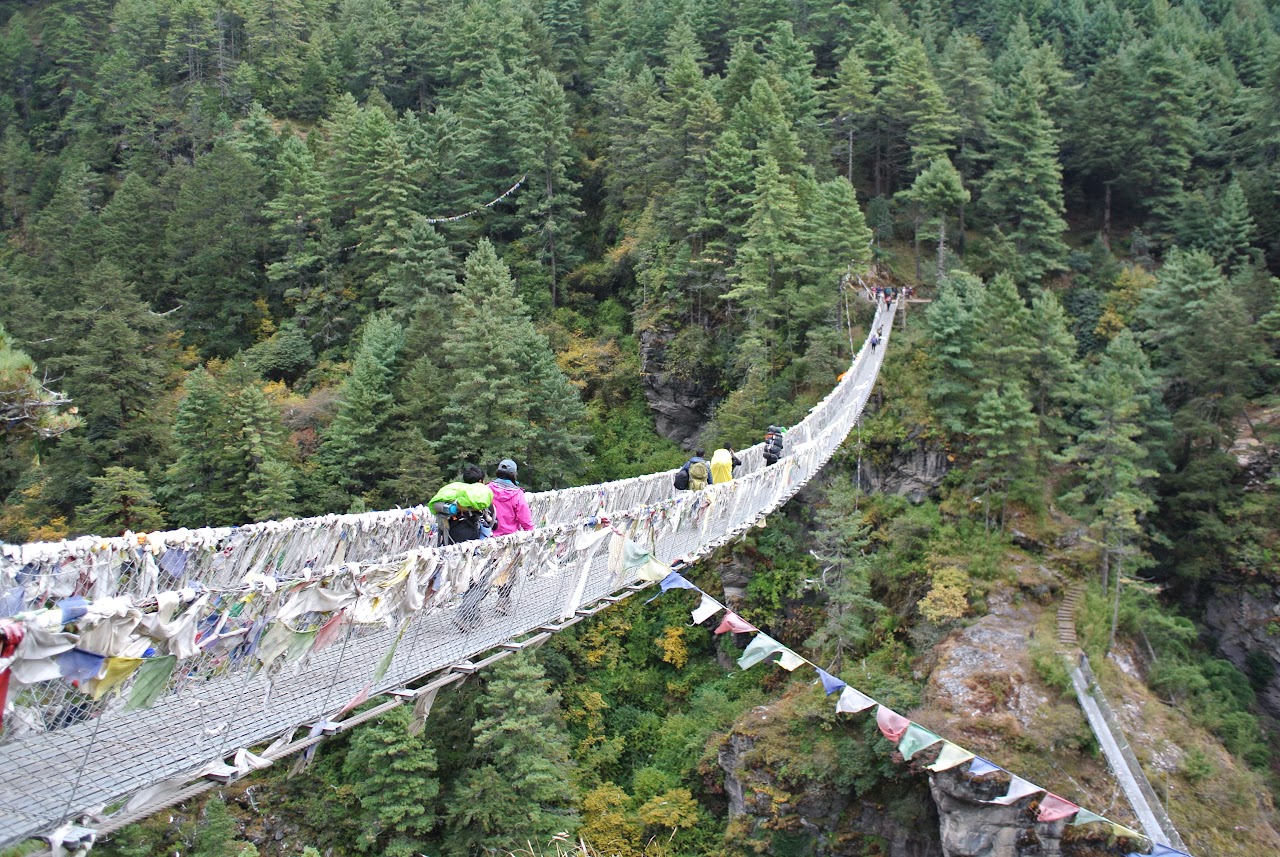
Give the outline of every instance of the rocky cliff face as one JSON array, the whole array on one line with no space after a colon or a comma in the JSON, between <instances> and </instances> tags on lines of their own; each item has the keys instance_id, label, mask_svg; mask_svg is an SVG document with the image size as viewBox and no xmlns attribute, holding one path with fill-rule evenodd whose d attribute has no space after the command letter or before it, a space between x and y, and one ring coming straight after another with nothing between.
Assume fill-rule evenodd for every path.
<instances>
[{"instance_id":1,"label":"rocky cliff face","mask_svg":"<svg viewBox=\"0 0 1280 857\"><path fill-rule=\"evenodd\" d=\"M1220 589L1207 601L1205 620L1217 638L1218 651L1249 676L1258 689L1258 703L1272 716L1280 718L1280 585L1248 591L1237 589Z\"/></svg>"},{"instance_id":2,"label":"rocky cliff face","mask_svg":"<svg viewBox=\"0 0 1280 857\"><path fill-rule=\"evenodd\" d=\"M669 329L649 329L640 333L640 352L643 387L649 408L654 414L658 433L688 448L692 448L711 415L715 402L714 390L709 380L704 378L690 380L677 377L668 371L666 353L675 332Z\"/></svg>"},{"instance_id":3,"label":"rocky cliff face","mask_svg":"<svg viewBox=\"0 0 1280 857\"><path fill-rule=\"evenodd\" d=\"M861 472L862 489L868 492L877 492L906 497L914 503L919 503L938 488L947 472L949 463L945 449L919 440L909 439L901 444L874 449L872 455L864 456Z\"/></svg>"}]
</instances>

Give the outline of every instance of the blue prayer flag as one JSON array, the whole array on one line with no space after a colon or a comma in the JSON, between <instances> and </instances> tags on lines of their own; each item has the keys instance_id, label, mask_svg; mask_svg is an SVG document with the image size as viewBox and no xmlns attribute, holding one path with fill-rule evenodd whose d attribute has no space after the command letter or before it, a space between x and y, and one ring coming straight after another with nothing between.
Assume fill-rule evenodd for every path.
<instances>
[{"instance_id":1,"label":"blue prayer flag","mask_svg":"<svg viewBox=\"0 0 1280 857\"><path fill-rule=\"evenodd\" d=\"M976 757L971 761L968 773L973 776L978 776L999 771L1003 769L996 765L981 757Z\"/></svg>"},{"instance_id":2,"label":"blue prayer flag","mask_svg":"<svg viewBox=\"0 0 1280 857\"><path fill-rule=\"evenodd\" d=\"M814 667L822 683L825 694L829 695L840 691L847 686L845 682L833 676L820 668Z\"/></svg>"}]
</instances>

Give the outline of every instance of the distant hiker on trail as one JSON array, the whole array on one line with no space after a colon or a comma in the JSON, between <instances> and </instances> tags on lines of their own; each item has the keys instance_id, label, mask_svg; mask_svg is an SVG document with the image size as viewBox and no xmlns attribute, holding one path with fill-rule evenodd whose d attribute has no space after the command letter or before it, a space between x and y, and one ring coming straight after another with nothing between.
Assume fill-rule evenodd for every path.
<instances>
[{"instance_id":1,"label":"distant hiker on trail","mask_svg":"<svg viewBox=\"0 0 1280 857\"><path fill-rule=\"evenodd\" d=\"M497 520L492 533L496 537L519 531L528 531L533 529L530 509L523 490L517 483L517 466L513 459L503 459L497 465L495 479L489 483L493 498L493 509Z\"/></svg>"},{"instance_id":2,"label":"distant hiker on trail","mask_svg":"<svg viewBox=\"0 0 1280 857\"><path fill-rule=\"evenodd\" d=\"M466 464L462 471L462 481L445 484L427 504L436 513L440 522L441 544L451 544L481 538L481 525L487 521L493 502L493 491L483 483L484 475L481 468L473 464Z\"/></svg>"},{"instance_id":3,"label":"distant hiker on trail","mask_svg":"<svg viewBox=\"0 0 1280 857\"><path fill-rule=\"evenodd\" d=\"M784 445L783 436L786 429L775 425L770 425L766 431L763 455L767 467L774 464L781 458Z\"/></svg>"},{"instance_id":4,"label":"distant hiker on trail","mask_svg":"<svg viewBox=\"0 0 1280 857\"><path fill-rule=\"evenodd\" d=\"M873 350L877 347L881 340L878 335L873 335L870 340L870 345Z\"/></svg>"},{"instance_id":5,"label":"distant hiker on trail","mask_svg":"<svg viewBox=\"0 0 1280 857\"><path fill-rule=\"evenodd\" d=\"M736 451L731 447L716 449L711 456L710 467L713 484L723 484L733 480L733 469L743 462L736 456Z\"/></svg>"},{"instance_id":6,"label":"distant hiker on trail","mask_svg":"<svg viewBox=\"0 0 1280 857\"><path fill-rule=\"evenodd\" d=\"M700 448L695 451L694 456L687 461L683 468L688 470L688 490L702 491L708 484L712 484L712 476L710 466L705 457L705 450Z\"/></svg>"}]
</instances>

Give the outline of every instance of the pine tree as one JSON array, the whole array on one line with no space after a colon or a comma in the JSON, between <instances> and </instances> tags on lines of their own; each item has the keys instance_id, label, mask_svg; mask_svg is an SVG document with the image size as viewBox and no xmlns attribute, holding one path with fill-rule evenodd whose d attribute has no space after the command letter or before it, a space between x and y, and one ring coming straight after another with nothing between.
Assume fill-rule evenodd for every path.
<instances>
[{"instance_id":1,"label":"pine tree","mask_svg":"<svg viewBox=\"0 0 1280 857\"><path fill-rule=\"evenodd\" d=\"M1248 203L1239 181L1233 179L1222 194L1213 228L1214 240L1210 250L1216 262L1230 275L1238 273L1253 261L1252 242L1256 233L1256 227L1250 215Z\"/></svg>"},{"instance_id":2,"label":"pine tree","mask_svg":"<svg viewBox=\"0 0 1280 857\"><path fill-rule=\"evenodd\" d=\"M1049 449L1056 449L1066 433L1064 411L1079 370L1075 360L1077 343L1069 328L1069 320L1056 296L1045 289L1032 302L1028 331L1030 340L1038 345L1031 357L1029 366L1030 396L1039 421L1039 436Z\"/></svg>"},{"instance_id":3,"label":"pine tree","mask_svg":"<svg viewBox=\"0 0 1280 857\"><path fill-rule=\"evenodd\" d=\"M1023 388L1018 382L1000 382L990 379L984 381L981 396L976 406L974 430L976 458L971 466L971 477L980 494L988 528L997 523L1003 529L1009 496L1012 490L1031 475L1035 456L1037 423Z\"/></svg>"},{"instance_id":4,"label":"pine tree","mask_svg":"<svg viewBox=\"0 0 1280 857\"><path fill-rule=\"evenodd\" d=\"M411 857L427 847L426 841L436 824L440 783L434 775L437 768L435 752L425 733L411 734L408 728L412 715L409 709L402 707L355 731L343 762L343 773L360 802L363 832L358 844L362 851L401 857Z\"/></svg>"},{"instance_id":5,"label":"pine tree","mask_svg":"<svg viewBox=\"0 0 1280 857\"><path fill-rule=\"evenodd\" d=\"M452 326L437 343L433 365L414 367L421 380L439 390L440 405L434 418L439 430L427 437L441 465L449 469L459 462L495 462L521 449L534 456L532 460L519 462L522 481L536 485L538 479L563 480L574 473L580 461L577 426L582 413L575 389L555 379L559 372L544 336L536 330L507 270L488 241L482 240L466 262L464 282L454 298ZM534 419L539 412L553 417L543 423Z\"/></svg>"},{"instance_id":6,"label":"pine tree","mask_svg":"<svg viewBox=\"0 0 1280 857\"><path fill-rule=\"evenodd\" d=\"M351 373L340 390L337 415L325 431L318 455L325 481L350 499L359 497L375 489L377 485L393 477L395 470L388 446L393 404L392 386L396 375L397 360L404 343L404 330L388 316L377 313L366 322L359 346L354 356Z\"/></svg>"},{"instance_id":7,"label":"pine tree","mask_svg":"<svg viewBox=\"0 0 1280 857\"><path fill-rule=\"evenodd\" d=\"M544 841L560 831L572 831L577 827L576 792L572 784L568 739L559 720L559 696L551 690L541 665L528 656L515 656L494 666L478 703L480 715L472 725L472 749L468 763L447 803L448 853L464 857L478 850L511 851L530 841Z\"/></svg>"},{"instance_id":8,"label":"pine tree","mask_svg":"<svg viewBox=\"0 0 1280 857\"><path fill-rule=\"evenodd\" d=\"M969 191L964 187L960 174L945 156L939 156L929 163L928 167L918 175L910 188L896 195L915 206L918 212L915 222L915 249L916 279L921 280L920 251L921 228L923 224L923 215L930 215L937 218L938 233L937 252L937 278L945 277L946 228L947 216L970 199Z\"/></svg>"},{"instance_id":9,"label":"pine tree","mask_svg":"<svg viewBox=\"0 0 1280 857\"><path fill-rule=\"evenodd\" d=\"M346 334L354 323L344 276L338 271L338 237L330 219L329 192L324 177L316 167L313 155L301 138L290 135L281 146L277 168L279 192L266 206L270 233L278 259L266 265L267 277L282 289L280 296L294 311L291 322L321 348L329 347Z\"/></svg>"},{"instance_id":10,"label":"pine tree","mask_svg":"<svg viewBox=\"0 0 1280 857\"><path fill-rule=\"evenodd\" d=\"M954 161L963 182L968 183L976 178L985 159L984 152L987 141L994 86L991 79L990 62L980 41L972 34L952 33L939 61L939 80L957 121L957 143ZM961 203L959 215L958 247L964 249L967 207Z\"/></svg>"},{"instance_id":11,"label":"pine tree","mask_svg":"<svg viewBox=\"0 0 1280 857\"><path fill-rule=\"evenodd\" d=\"M530 151L528 189L520 198L520 207L525 216L530 240L536 242L537 256L547 275L550 287L550 304L553 309L559 304L559 282L564 272L572 269L580 256L575 251L573 222L583 214L577 206L576 192L581 185L568 175L575 156L571 143L567 99L564 91L552 72L543 70L536 75L530 87L528 103L531 137L528 143Z\"/></svg>"},{"instance_id":12,"label":"pine tree","mask_svg":"<svg viewBox=\"0 0 1280 857\"><path fill-rule=\"evenodd\" d=\"M834 114L833 127L838 133L845 166L845 175L850 183L854 183L855 136L862 129L866 121L865 115L872 105L872 82L866 66L855 48L850 48L840 64L832 89L827 92L827 107Z\"/></svg>"},{"instance_id":13,"label":"pine tree","mask_svg":"<svg viewBox=\"0 0 1280 857\"><path fill-rule=\"evenodd\" d=\"M182 173L166 234L169 250L169 260L182 308L179 312L185 339L206 354L228 355L254 343L261 315L253 300L262 293L261 261L265 234L262 222L261 172L229 144L221 142Z\"/></svg>"},{"instance_id":14,"label":"pine tree","mask_svg":"<svg viewBox=\"0 0 1280 857\"><path fill-rule=\"evenodd\" d=\"M1075 142L1072 152L1072 164L1089 176L1101 182L1104 189L1103 217L1101 235L1106 246L1110 246L1113 187L1117 184L1125 185L1133 180L1137 149L1141 145L1138 124L1142 121L1131 109L1126 97L1131 85L1127 64L1122 56L1108 56L1101 61L1085 89L1079 110L1075 111L1070 136Z\"/></svg>"},{"instance_id":15,"label":"pine tree","mask_svg":"<svg viewBox=\"0 0 1280 857\"><path fill-rule=\"evenodd\" d=\"M1078 484L1062 498L1083 508L1100 549L1103 587L1107 588L1112 561L1143 541L1142 518L1154 510L1155 504L1150 492L1156 472L1150 465L1147 449L1142 442L1145 431L1143 405L1155 389L1143 387L1153 382L1145 356L1131 333L1125 331L1111 341L1096 366L1079 375L1074 396L1079 407L1075 420L1080 426L1075 443L1063 455L1073 466L1072 475Z\"/></svg>"},{"instance_id":16,"label":"pine tree","mask_svg":"<svg viewBox=\"0 0 1280 857\"><path fill-rule=\"evenodd\" d=\"M76 528L83 532L115 537L126 530L139 533L163 529L165 521L160 508L153 495L144 473L134 468L111 466L106 468L102 476L90 479L93 486L89 502L77 511Z\"/></svg>"},{"instance_id":17,"label":"pine tree","mask_svg":"<svg viewBox=\"0 0 1280 857\"><path fill-rule=\"evenodd\" d=\"M944 428L953 433L967 433L973 430L979 377L975 356L979 343L979 326L981 317L976 307L985 292L982 282L972 275L960 272L942 281L936 298L926 311L926 323L932 345L930 353L938 368L931 375L928 397L933 410Z\"/></svg>"},{"instance_id":18,"label":"pine tree","mask_svg":"<svg viewBox=\"0 0 1280 857\"><path fill-rule=\"evenodd\" d=\"M163 194L137 173L129 172L99 216L102 257L116 267L126 282L131 284L142 298L161 308L170 308L164 303L166 282L163 248L165 202Z\"/></svg>"},{"instance_id":19,"label":"pine tree","mask_svg":"<svg viewBox=\"0 0 1280 857\"><path fill-rule=\"evenodd\" d=\"M1022 75L997 100L991 128L991 169L985 177L979 204L1012 245L1014 257L1005 261L1020 283L1038 282L1045 274L1062 269L1067 250L1062 240L1065 223L1056 127L1038 104L1039 88L1028 75Z\"/></svg>"},{"instance_id":20,"label":"pine tree","mask_svg":"<svg viewBox=\"0 0 1280 857\"><path fill-rule=\"evenodd\" d=\"M958 130L958 121L938 83L923 47L918 41L910 41L901 46L877 96L879 112L886 117L887 133L886 154L881 166L885 173L885 188L897 186L899 181L919 173L936 157L945 156L954 148L953 141Z\"/></svg>"}]
</instances>

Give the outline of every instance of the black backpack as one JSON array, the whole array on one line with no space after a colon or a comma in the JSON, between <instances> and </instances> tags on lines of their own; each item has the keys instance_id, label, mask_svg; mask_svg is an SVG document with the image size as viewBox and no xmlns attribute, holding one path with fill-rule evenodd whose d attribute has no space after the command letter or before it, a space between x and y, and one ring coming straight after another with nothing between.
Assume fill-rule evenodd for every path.
<instances>
[{"instance_id":1,"label":"black backpack","mask_svg":"<svg viewBox=\"0 0 1280 857\"><path fill-rule=\"evenodd\" d=\"M673 485L676 490L688 490L689 484L689 470L688 463L677 471L673 479Z\"/></svg>"}]
</instances>

